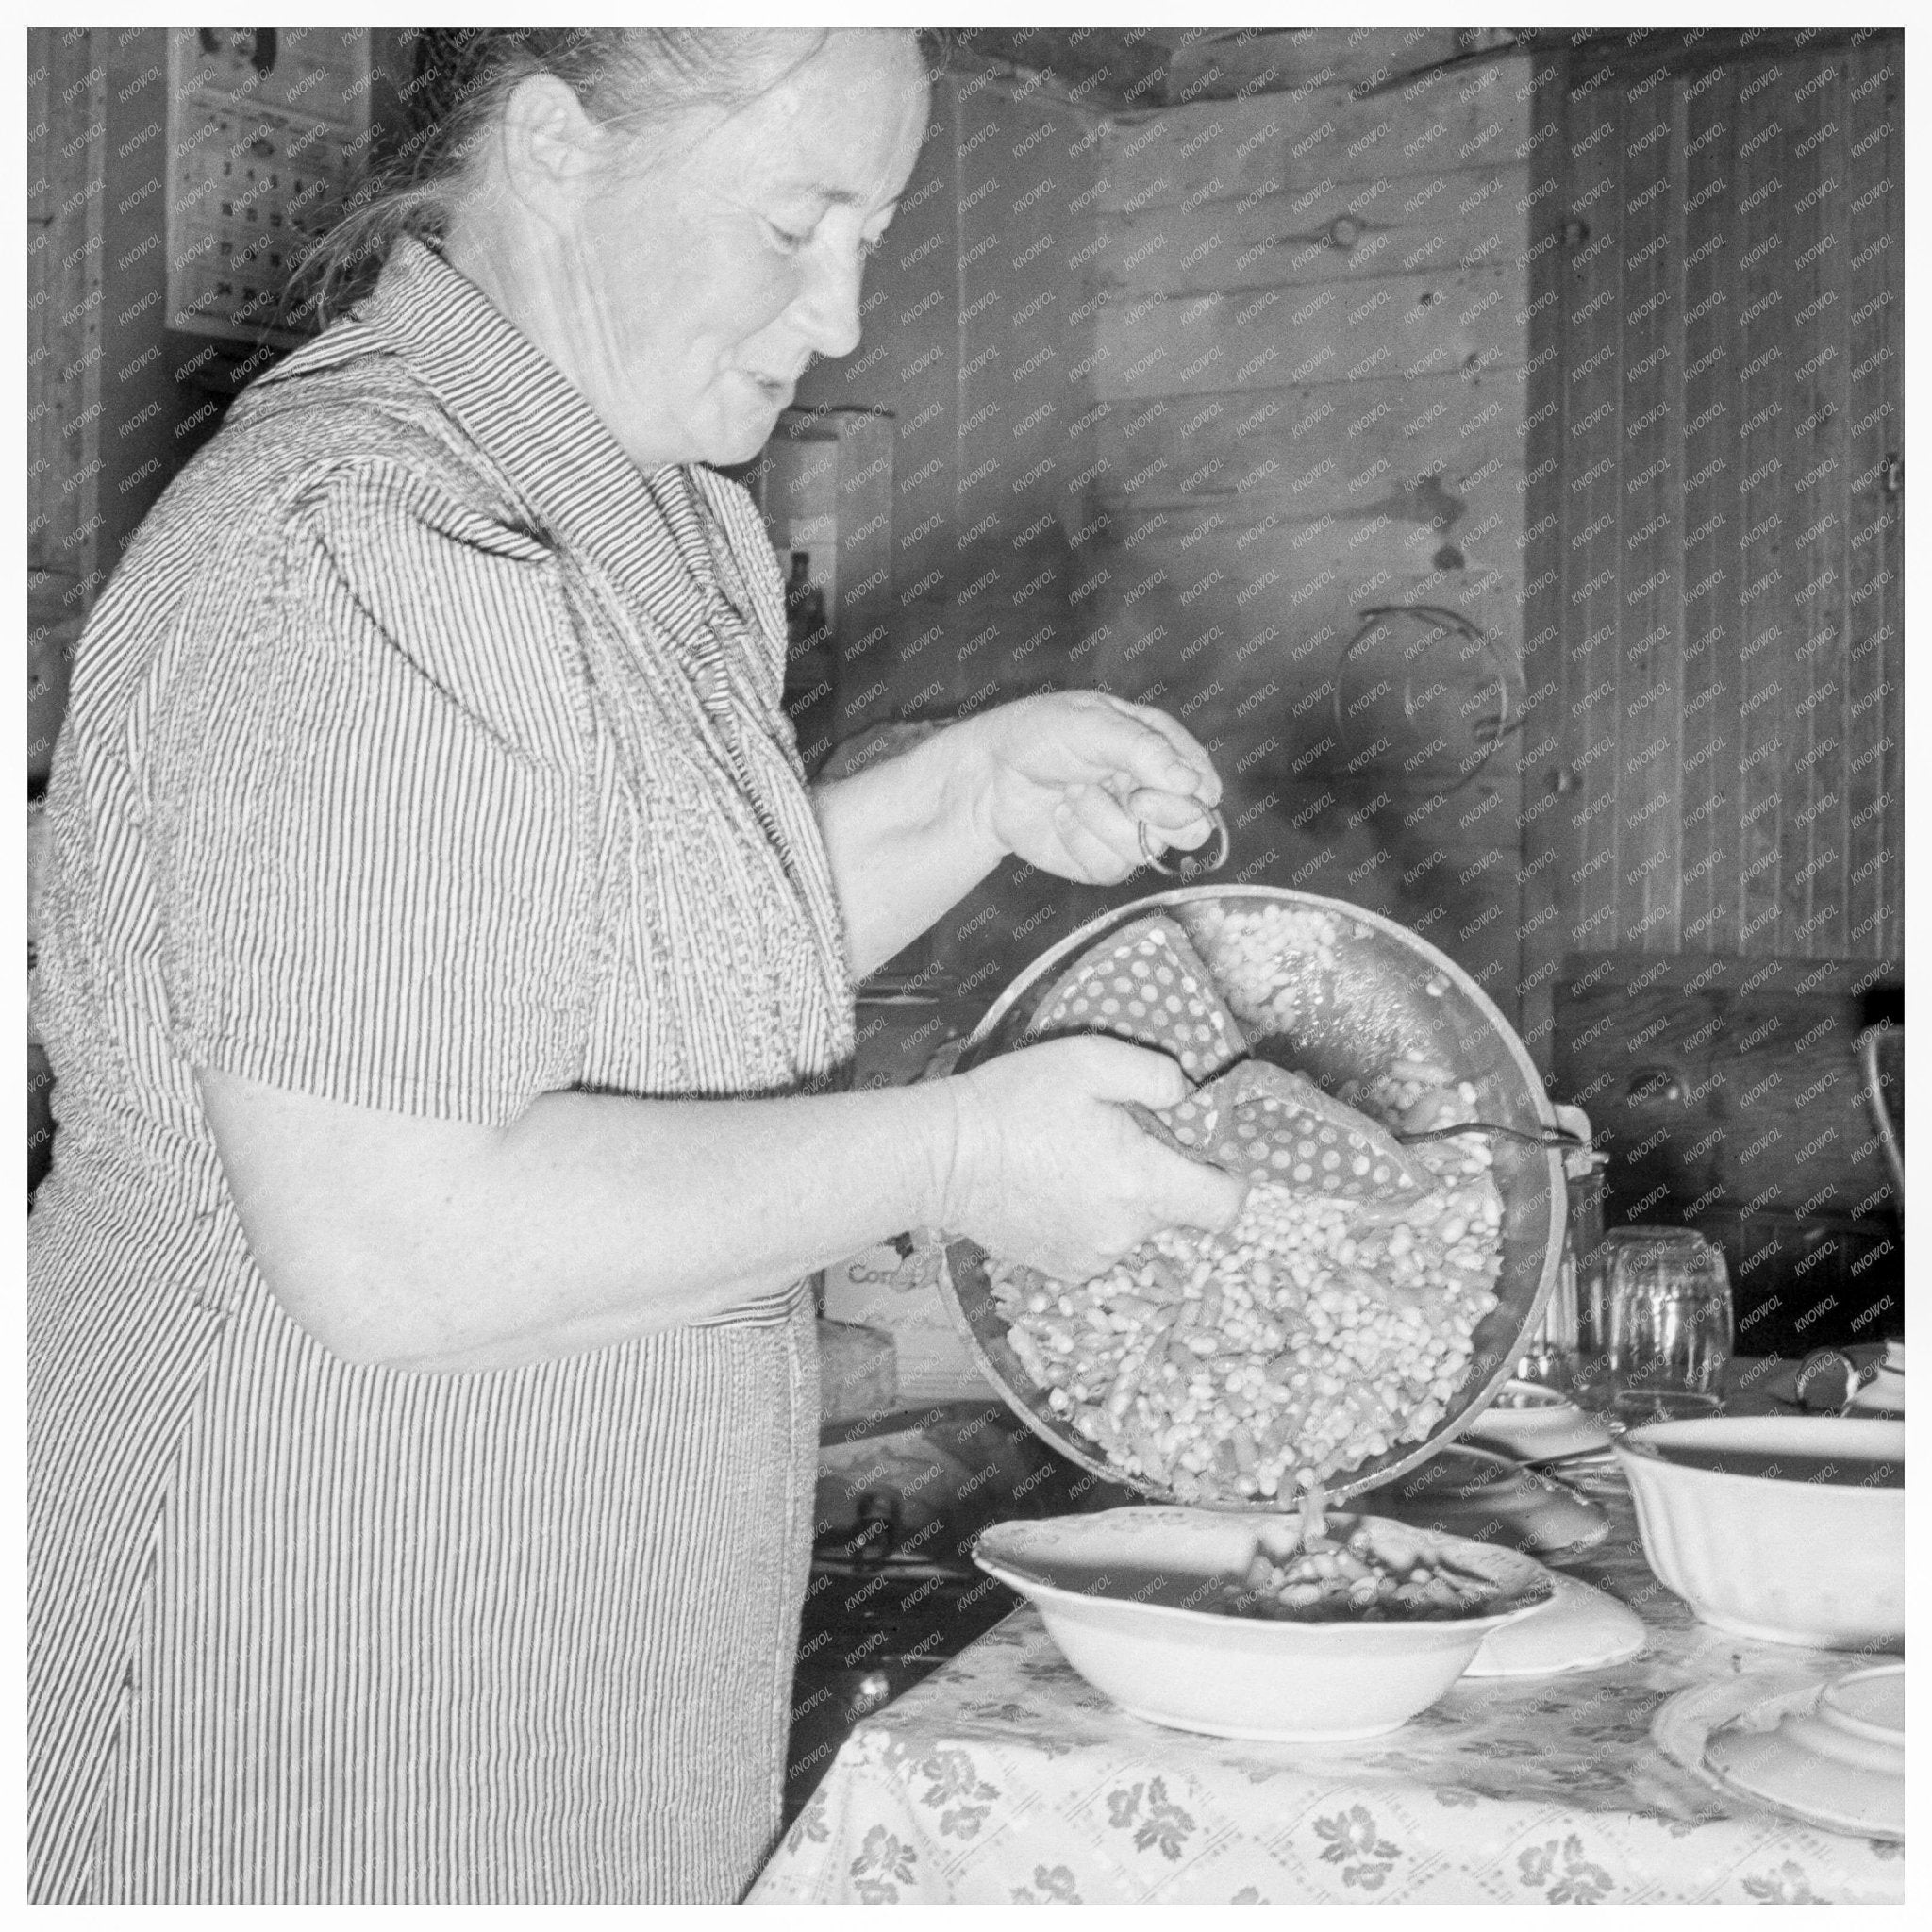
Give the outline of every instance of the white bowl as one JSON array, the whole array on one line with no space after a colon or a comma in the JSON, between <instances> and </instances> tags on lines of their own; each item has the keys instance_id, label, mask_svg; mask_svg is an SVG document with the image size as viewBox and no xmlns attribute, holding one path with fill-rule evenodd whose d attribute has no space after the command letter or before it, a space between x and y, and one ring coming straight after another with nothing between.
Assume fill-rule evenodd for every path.
<instances>
[{"instance_id":1,"label":"white bowl","mask_svg":"<svg viewBox=\"0 0 1932 1932\"><path fill-rule=\"evenodd\" d=\"M1756 1639L1834 1650L1896 1649L1904 1636L1906 1490L1807 1478L1804 1457L1904 1467L1905 1431L1903 1422L1799 1417L1679 1420L1633 1429L1616 1441L1616 1459L1629 1481L1646 1557L1658 1579L1689 1603L1700 1620ZM1743 1474L1667 1461L1659 1452L1674 1448L1783 1457L1788 1476Z\"/></svg>"},{"instance_id":2,"label":"white bowl","mask_svg":"<svg viewBox=\"0 0 1932 1932\"><path fill-rule=\"evenodd\" d=\"M1371 1738L1394 1729L1437 1701L1461 1675L1490 1632L1548 1602L1554 1584L1541 1565L1517 1552L1368 1516L1330 1517L1343 1535L1364 1523L1426 1556L1440 1553L1496 1584L1499 1607L1489 1614L1437 1622L1276 1622L1191 1608L1216 1581L1245 1572L1263 1526L1253 1514L1175 1507L1137 1507L1091 1514L1000 1524L980 1536L974 1554L979 1565L1033 1601L1067 1661L1093 1687L1133 1715L1174 1728L1243 1740L1320 1743Z\"/></svg>"}]
</instances>

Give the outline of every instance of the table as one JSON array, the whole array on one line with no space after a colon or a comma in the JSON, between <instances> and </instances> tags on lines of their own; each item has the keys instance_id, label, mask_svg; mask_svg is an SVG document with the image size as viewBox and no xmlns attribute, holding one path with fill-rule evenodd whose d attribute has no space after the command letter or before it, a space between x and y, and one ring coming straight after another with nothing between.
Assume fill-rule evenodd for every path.
<instances>
[{"instance_id":1,"label":"table","mask_svg":"<svg viewBox=\"0 0 1932 1932\"><path fill-rule=\"evenodd\" d=\"M1769 1688L1835 1676L1853 1665L1845 1656L1743 1641L1702 1624L1648 1571L1623 1478L1607 1469L1571 1478L1607 1509L1607 1541L1562 1569L1629 1602L1650 1627L1651 1648L1623 1666L1540 1678L1469 1680L1387 1740L1329 1748L1234 1742L1170 1731L1120 1712L1067 1666L1030 1606L1015 1612L935 1675L857 1730L755 1886L747 1902L956 1903L1902 1903L1904 1847L1829 1832L1734 1805L1660 1752L1649 1737L1652 1715L1675 1691L1739 1674L1766 1674Z\"/></svg>"}]
</instances>

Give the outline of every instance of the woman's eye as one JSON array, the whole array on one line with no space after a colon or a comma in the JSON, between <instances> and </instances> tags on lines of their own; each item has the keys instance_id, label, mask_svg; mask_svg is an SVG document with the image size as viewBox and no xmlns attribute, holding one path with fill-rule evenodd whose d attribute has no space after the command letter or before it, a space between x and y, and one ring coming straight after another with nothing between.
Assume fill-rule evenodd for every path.
<instances>
[{"instance_id":1,"label":"woman's eye","mask_svg":"<svg viewBox=\"0 0 1932 1932\"><path fill-rule=\"evenodd\" d=\"M774 243L783 253L793 254L810 241L810 232L801 233L789 230L773 222L767 221L768 231Z\"/></svg>"}]
</instances>

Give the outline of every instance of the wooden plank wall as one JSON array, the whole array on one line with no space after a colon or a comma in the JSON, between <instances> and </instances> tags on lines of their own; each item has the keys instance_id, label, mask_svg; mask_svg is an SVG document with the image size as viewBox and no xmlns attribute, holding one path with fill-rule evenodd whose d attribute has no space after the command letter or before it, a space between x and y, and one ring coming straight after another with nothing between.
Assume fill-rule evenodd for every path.
<instances>
[{"instance_id":1,"label":"wooden plank wall","mask_svg":"<svg viewBox=\"0 0 1932 1932\"><path fill-rule=\"evenodd\" d=\"M1728 62L1696 71L1573 72L1566 91L1562 192L1540 220L1537 296L1562 313L1551 396L1558 467L1550 512L1535 523L1529 567L1542 597L1528 621L1560 627L1563 737L1559 808L1541 815L1527 843L1555 857L1560 916L1539 941L1546 962L1567 949L1687 952L1802 958L1888 959L1903 953L1902 508L1888 458L1903 449L1902 43L1876 34L1855 48Z\"/></svg>"},{"instance_id":2,"label":"wooden plank wall","mask_svg":"<svg viewBox=\"0 0 1932 1932\"><path fill-rule=\"evenodd\" d=\"M1407 920L1470 966L1507 1008L1515 999L1520 787L1511 740L1474 781L1440 797L1371 771L1325 775L1300 756L1333 725L1333 666L1365 603L1425 602L1461 608L1513 659L1520 651L1526 181L1532 94L1520 60L1368 97L1366 86L1433 51L1393 29L1268 37L1271 94L1111 118L968 60L941 79L928 147L868 283L865 343L852 360L808 373L801 404L861 403L898 413L897 618L876 661L847 675L846 731L890 716L936 715L1048 687L1102 684L1169 707L1210 743L1228 785L1240 874L1336 894ZM1008 867L970 902L933 946L963 979L1043 947L1108 903L1158 884L1144 873L1115 894L1075 891Z\"/></svg>"},{"instance_id":3,"label":"wooden plank wall","mask_svg":"<svg viewBox=\"0 0 1932 1932\"><path fill-rule=\"evenodd\" d=\"M1106 518L1114 552L1097 614L1109 634L1099 665L1112 689L1171 705L1213 749L1228 786L1241 876L1333 894L1404 920L1468 966L1507 1009L1516 1001L1520 784L1512 741L1463 786L1439 796L1404 774L1402 754L1424 743L1439 719L1419 713L1413 741L1354 772L1335 747L1334 669L1368 606L1406 603L1457 608L1520 664L1527 206L1534 93L1526 60L1418 80L1378 95L1363 84L1405 59L1400 29L1327 36L1321 64L1286 91L1116 118L1107 130L1097 256L1101 473L1091 483L1089 521ZM1437 700L1451 719L1468 687ZM1297 58L1277 35L1270 58Z\"/></svg>"}]
</instances>

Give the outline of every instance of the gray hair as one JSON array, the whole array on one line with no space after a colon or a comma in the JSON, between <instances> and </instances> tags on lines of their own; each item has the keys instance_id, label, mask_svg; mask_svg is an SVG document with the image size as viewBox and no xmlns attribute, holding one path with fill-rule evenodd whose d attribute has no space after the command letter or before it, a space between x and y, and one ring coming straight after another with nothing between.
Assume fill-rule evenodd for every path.
<instances>
[{"instance_id":1,"label":"gray hair","mask_svg":"<svg viewBox=\"0 0 1932 1932\"><path fill-rule=\"evenodd\" d=\"M643 134L692 110L713 108L730 112L751 105L821 53L832 30L820 28L801 51L795 31L759 28L422 28L414 31L415 74L402 88L412 128L391 161L352 198L350 210L302 263L290 291L304 313L324 324L363 291L399 236L440 237L483 141L497 125L510 92L526 77L548 74L568 83L592 120Z\"/></svg>"}]
</instances>

